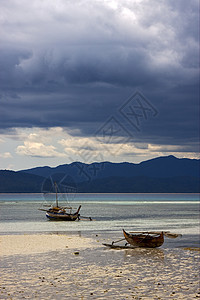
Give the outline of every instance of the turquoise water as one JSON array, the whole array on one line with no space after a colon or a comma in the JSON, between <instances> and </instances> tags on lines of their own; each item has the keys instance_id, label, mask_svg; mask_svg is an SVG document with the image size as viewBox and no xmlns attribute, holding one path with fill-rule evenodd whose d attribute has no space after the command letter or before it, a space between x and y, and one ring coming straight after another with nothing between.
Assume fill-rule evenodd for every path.
<instances>
[{"instance_id":1,"label":"turquoise water","mask_svg":"<svg viewBox=\"0 0 200 300\"><path fill-rule=\"evenodd\" d=\"M55 195L31 194L0 194L0 234L6 234L54 232L78 232L88 234L95 234L120 235L123 228L130 231L157 230L169 231L173 232L180 233L190 242L197 244L199 240L199 194L68 194L62 195L59 200L63 205L67 199L75 209L80 204L82 205L81 212L82 216L92 217L94 221L56 222L48 221L43 211L38 210L42 204L55 199Z\"/></svg>"},{"instance_id":2,"label":"turquoise water","mask_svg":"<svg viewBox=\"0 0 200 300\"><path fill-rule=\"evenodd\" d=\"M179 202L177 203L184 202L190 202L188 203L194 202L199 203L200 198L200 194L195 194L190 193L186 194L182 193L178 194L169 194L161 193L163 194L155 193L139 193L131 194L133 193L123 194L116 194L112 193L104 194L105 193L97 194L75 193L73 194L63 194L61 198L71 201L78 201L94 203L99 202L111 202L117 204L122 201L122 205L130 202L133 204L137 202L141 203L152 202L152 203L159 202ZM42 201L46 200L46 195L39 193L29 194L31 193L24 193L19 194L11 193L0 193L0 203L6 201ZM56 196L52 194L50 197L53 199Z\"/></svg>"}]
</instances>

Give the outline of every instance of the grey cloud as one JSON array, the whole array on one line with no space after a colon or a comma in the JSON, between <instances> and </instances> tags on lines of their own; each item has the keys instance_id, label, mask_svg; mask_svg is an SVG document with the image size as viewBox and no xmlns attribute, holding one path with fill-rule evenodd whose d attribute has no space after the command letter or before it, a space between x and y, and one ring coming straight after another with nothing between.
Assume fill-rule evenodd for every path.
<instances>
[{"instance_id":1,"label":"grey cloud","mask_svg":"<svg viewBox=\"0 0 200 300\"><path fill-rule=\"evenodd\" d=\"M42 127L60 126L68 128L79 128L83 135L91 135L111 116L119 117L119 108L129 95L135 90L139 89L148 97L159 112L157 117L148 120L142 124L141 133L133 132L134 138L140 141L150 141L174 143L178 141L182 144L197 141L198 115L198 76L198 37L197 33L198 17L198 1L154 1L148 1L136 2L120 1L116 10L105 3L92 1L80 2L60 1L59 3L48 1L34 1L27 5L27 1L22 1L20 6L17 1L7 1L2 4L2 14L6 14L1 24L5 33L1 35L0 64L0 128L25 127L37 126ZM126 120L119 120L128 127Z\"/></svg>"}]
</instances>

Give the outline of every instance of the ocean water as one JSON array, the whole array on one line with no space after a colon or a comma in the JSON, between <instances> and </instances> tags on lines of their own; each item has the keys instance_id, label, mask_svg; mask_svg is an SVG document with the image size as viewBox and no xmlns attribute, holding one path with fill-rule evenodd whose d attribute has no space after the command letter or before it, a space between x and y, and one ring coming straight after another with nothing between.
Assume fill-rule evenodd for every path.
<instances>
[{"instance_id":1,"label":"ocean water","mask_svg":"<svg viewBox=\"0 0 200 300\"><path fill-rule=\"evenodd\" d=\"M122 237L122 228L128 231L168 231L182 234L182 238L172 239L167 239L165 243L166 247L176 246L195 247L200 245L199 236L200 231L199 214L199 194L68 194L62 195L59 199L61 205L66 203L66 199L73 208L77 208L81 203L82 207L80 212L81 216L92 217L93 221L84 220L72 222L53 222L46 219L45 212L39 210L43 204L50 203L56 198L54 194L47 195L41 194L0 194L0 235L5 234L45 233L75 233L87 235L98 235L98 236L116 239Z\"/></svg>"}]
</instances>

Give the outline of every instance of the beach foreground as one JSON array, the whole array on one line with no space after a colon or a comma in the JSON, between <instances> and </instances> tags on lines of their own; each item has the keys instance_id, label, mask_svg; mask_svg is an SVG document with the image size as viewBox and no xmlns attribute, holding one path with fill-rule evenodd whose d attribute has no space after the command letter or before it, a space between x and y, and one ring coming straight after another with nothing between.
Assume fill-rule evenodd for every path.
<instances>
[{"instance_id":1,"label":"beach foreground","mask_svg":"<svg viewBox=\"0 0 200 300\"><path fill-rule=\"evenodd\" d=\"M199 283L199 256L200 252L195 249L182 249L178 248L170 249L166 248L152 249L112 250L102 246L102 243L109 242L104 238L95 236L89 237L84 237L79 234L70 235L60 234L30 234L25 235L4 235L0 236L0 256L1 266L0 289L0 299L120 299L195 299L200 298Z\"/></svg>"}]
</instances>

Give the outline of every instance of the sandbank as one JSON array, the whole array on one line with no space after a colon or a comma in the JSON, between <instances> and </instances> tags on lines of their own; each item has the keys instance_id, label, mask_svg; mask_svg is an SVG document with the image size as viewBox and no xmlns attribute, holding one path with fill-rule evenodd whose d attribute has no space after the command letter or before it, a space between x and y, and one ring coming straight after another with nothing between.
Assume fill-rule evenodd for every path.
<instances>
[{"instance_id":1,"label":"sandbank","mask_svg":"<svg viewBox=\"0 0 200 300\"><path fill-rule=\"evenodd\" d=\"M0 256L11 255L18 255L16 254L26 255L43 253L53 251L63 250L67 248L72 249L95 248L95 241L89 238L78 236L69 235L61 234L25 234L21 235L0 235Z\"/></svg>"}]
</instances>

